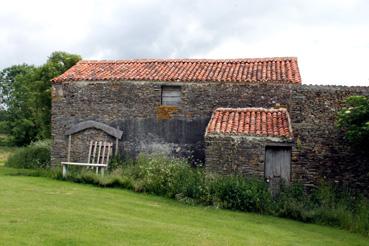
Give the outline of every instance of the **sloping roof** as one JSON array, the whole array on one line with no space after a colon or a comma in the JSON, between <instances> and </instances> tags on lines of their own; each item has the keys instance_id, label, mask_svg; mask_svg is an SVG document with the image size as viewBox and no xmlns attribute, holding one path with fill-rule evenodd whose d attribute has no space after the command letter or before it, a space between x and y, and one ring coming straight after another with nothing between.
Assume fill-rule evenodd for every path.
<instances>
[{"instance_id":1,"label":"sloping roof","mask_svg":"<svg viewBox=\"0 0 369 246\"><path fill-rule=\"evenodd\" d=\"M296 57L280 57L278 58L236 59L221 60L187 59L139 60L93 61L83 60L79 62L63 74L53 79L52 83L60 83L66 81L96 81L113 80L162 81L201 82L245 82L250 83L265 82L289 84L301 84L301 80Z\"/></svg>"},{"instance_id":2,"label":"sloping roof","mask_svg":"<svg viewBox=\"0 0 369 246\"><path fill-rule=\"evenodd\" d=\"M238 135L254 136L267 137L292 138L292 132L289 115L287 110L283 108L278 109L254 108L218 108L213 113L206 130L206 134Z\"/></svg>"}]
</instances>

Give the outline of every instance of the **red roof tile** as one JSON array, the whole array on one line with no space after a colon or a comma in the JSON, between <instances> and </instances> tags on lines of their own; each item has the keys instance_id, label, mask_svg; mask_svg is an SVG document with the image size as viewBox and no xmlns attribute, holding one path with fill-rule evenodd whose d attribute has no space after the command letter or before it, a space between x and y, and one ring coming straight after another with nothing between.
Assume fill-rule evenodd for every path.
<instances>
[{"instance_id":1,"label":"red roof tile","mask_svg":"<svg viewBox=\"0 0 369 246\"><path fill-rule=\"evenodd\" d=\"M219 108L214 111L210 121L207 127L206 133L209 134L241 135L268 137L273 137L292 138L292 130L290 124L290 118L287 110L283 108L277 109L255 108Z\"/></svg>"},{"instance_id":2,"label":"red roof tile","mask_svg":"<svg viewBox=\"0 0 369 246\"><path fill-rule=\"evenodd\" d=\"M212 60L196 59L176 59L154 60L128 60L106 61L94 61L82 60L63 74L53 79L52 83L59 83L65 81L90 81L113 80L164 81L201 82L246 82L250 83L263 82L301 84L301 80L296 57L282 57L280 58L235 59Z\"/></svg>"}]
</instances>

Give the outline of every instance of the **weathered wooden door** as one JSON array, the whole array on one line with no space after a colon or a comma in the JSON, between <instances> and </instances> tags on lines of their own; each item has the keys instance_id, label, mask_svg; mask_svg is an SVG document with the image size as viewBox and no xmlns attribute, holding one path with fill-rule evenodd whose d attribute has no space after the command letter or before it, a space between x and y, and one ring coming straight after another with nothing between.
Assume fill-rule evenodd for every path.
<instances>
[{"instance_id":1,"label":"weathered wooden door","mask_svg":"<svg viewBox=\"0 0 369 246\"><path fill-rule=\"evenodd\" d=\"M291 160L291 148L283 146L266 146L265 167L265 177L269 183L272 194L276 194L279 190L280 184L282 180L288 183L290 180L290 176L291 168L290 164Z\"/></svg>"}]
</instances>

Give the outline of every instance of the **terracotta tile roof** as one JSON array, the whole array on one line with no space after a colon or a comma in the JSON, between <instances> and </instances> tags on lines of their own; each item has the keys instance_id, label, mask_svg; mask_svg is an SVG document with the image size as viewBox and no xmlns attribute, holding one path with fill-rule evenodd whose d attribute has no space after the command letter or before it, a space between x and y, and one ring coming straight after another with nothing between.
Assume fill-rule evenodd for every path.
<instances>
[{"instance_id":1,"label":"terracotta tile roof","mask_svg":"<svg viewBox=\"0 0 369 246\"><path fill-rule=\"evenodd\" d=\"M277 109L255 108L219 108L214 111L206 130L206 134L242 135L266 137L273 137L292 138L292 132L289 115L287 110L283 108Z\"/></svg>"},{"instance_id":2,"label":"terracotta tile roof","mask_svg":"<svg viewBox=\"0 0 369 246\"><path fill-rule=\"evenodd\" d=\"M301 80L296 57L281 57L279 58L236 59L211 60L199 59L176 59L154 60L130 60L104 61L94 61L82 60L63 74L53 79L52 83L59 83L65 81L78 81L85 80L90 81L113 80L166 81L199 82L245 82L252 83L263 82L301 84Z\"/></svg>"}]
</instances>

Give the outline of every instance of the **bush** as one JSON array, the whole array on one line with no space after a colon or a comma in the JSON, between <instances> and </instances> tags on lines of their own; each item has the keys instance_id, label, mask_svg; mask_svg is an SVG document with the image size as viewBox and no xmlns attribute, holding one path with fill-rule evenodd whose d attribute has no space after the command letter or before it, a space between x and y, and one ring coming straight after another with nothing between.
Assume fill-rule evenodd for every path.
<instances>
[{"instance_id":1,"label":"bush","mask_svg":"<svg viewBox=\"0 0 369 246\"><path fill-rule=\"evenodd\" d=\"M369 203L367 199L361 196L355 196L347 190L343 191L339 191L337 188L323 183L315 192L311 194L310 199L312 201L314 214L314 218L313 222L315 223L339 227L350 231L359 232L369 236Z\"/></svg>"},{"instance_id":2,"label":"bush","mask_svg":"<svg viewBox=\"0 0 369 246\"><path fill-rule=\"evenodd\" d=\"M305 193L302 186L303 185L294 184L282 188L281 192L274 201L274 207L271 212L276 216L289 218L305 222L334 226L354 232L359 232L367 236L369 235L369 200L361 196L355 196L347 190L341 190L331 185L325 184L321 184L317 189L310 193Z\"/></svg>"},{"instance_id":3,"label":"bush","mask_svg":"<svg viewBox=\"0 0 369 246\"><path fill-rule=\"evenodd\" d=\"M3 122L0 121L0 146L8 147L12 147L13 146L12 143L11 138L6 134L1 133L1 127L3 126L1 126Z\"/></svg>"},{"instance_id":4,"label":"bush","mask_svg":"<svg viewBox=\"0 0 369 246\"><path fill-rule=\"evenodd\" d=\"M346 137L356 149L360 149L368 151L369 149L367 142L367 140L369 137L369 96L351 96L345 99L345 107L337 113L337 125L340 129L344 131Z\"/></svg>"},{"instance_id":5,"label":"bush","mask_svg":"<svg viewBox=\"0 0 369 246\"><path fill-rule=\"evenodd\" d=\"M124 160L118 155L114 155L109 162L108 169L108 171L111 171L122 168L128 165L129 161L128 160Z\"/></svg>"},{"instance_id":6,"label":"bush","mask_svg":"<svg viewBox=\"0 0 369 246\"><path fill-rule=\"evenodd\" d=\"M369 236L369 202L368 198L360 197L357 202L356 204L355 211L355 215L353 221L353 225L351 228L352 231L359 232L367 236Z\"/></svg>"},{"instance_id":7,"label":"bush","mask_svg":"<svg viewBox=\"0 0 369 246\"><path fill-rule=\"evenodd\" d=\"M313 222L313 216L312 212L309 208L311 204L310 199L306 199L307 197L301 184L292 184L288 186L282 184L280 193L275 197L272 212L276 216L298 220L304 222Z\"/></svg>"},{"instance_id":8,"label":"bush","mask_svg":"<svg viewBox=\"0 0 369 246\"><path fill-rule=\"evenodd\" d=\"M5 166L9 167L18 168L49 168L51 163L50 160L51 140L44 140L42 141L35 142L26 147L21 148L17 149L13 155L9 157L7 161L5 162Z\"/></svg>"},{"instance_id":9,"label":"bush","mask_svg":"<svg viewBox=\"0 0 369 246\"><path fill-rule=\"evenodd\" d=\"M223 208L245 211L264 213L268 212L271 201L271 196L268 191L267 186L264 181L259 179L253 178L247 178L240 176L216 176L213 178L209 179L208 185L209 187L210 197L213 199L214 203Z\"/></svg>"},{"instance_id":10,"label":"bush","mask_svg":"<svg viewBox=\"0 0 369 246\"><path fill-rule=\"evenodd\" d=\"M124 174L137 180L141 180L139 189L146 192L173 198L181 199L183 197L194 199L199 199L204 196L205 188L205 175L203 174L203 170L192 168L190 166L186 161L182 160L166 158L162 156L150 156L140 155L135 164L128 165L124 172Z\"/></svg>"}]
</instances>

